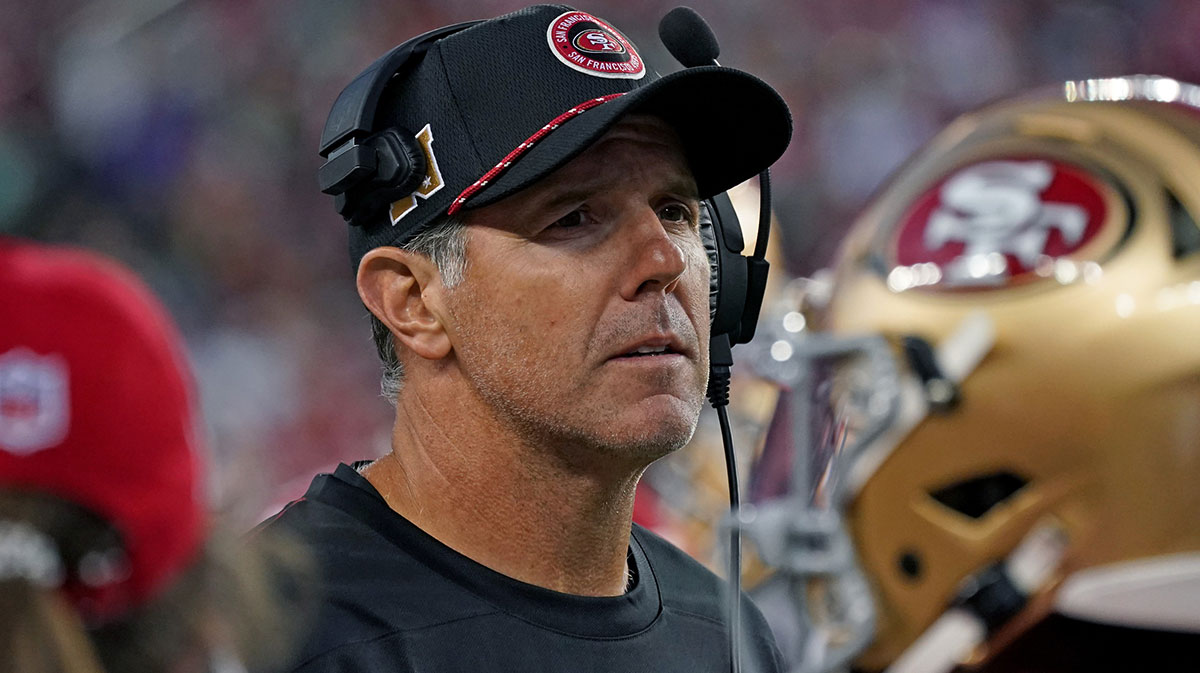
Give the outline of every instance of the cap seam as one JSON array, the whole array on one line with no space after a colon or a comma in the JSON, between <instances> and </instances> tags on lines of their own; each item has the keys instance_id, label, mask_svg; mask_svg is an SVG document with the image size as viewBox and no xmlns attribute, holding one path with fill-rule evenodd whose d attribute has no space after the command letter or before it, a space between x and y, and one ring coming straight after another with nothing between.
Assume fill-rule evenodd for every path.
<instances>
[{"instance_id":1,"label":"cap seam","mask_svg":"<svg viewBox=\"0 0 1200 673\"><path fill-rule=\"evenodd\" d=\"M477 175L486 169L486 164L477 146L475 138L462 113L462 105L455 89L448 75L448 70L440 42L437 46L437 56L440 66L441 75L450 94L454 115L467 138L468 144L475 156L477 164L477 170L471 173ZM454 201L452 200L443 211L443 215L453 205Z\"/></svg>"}]
</instances>

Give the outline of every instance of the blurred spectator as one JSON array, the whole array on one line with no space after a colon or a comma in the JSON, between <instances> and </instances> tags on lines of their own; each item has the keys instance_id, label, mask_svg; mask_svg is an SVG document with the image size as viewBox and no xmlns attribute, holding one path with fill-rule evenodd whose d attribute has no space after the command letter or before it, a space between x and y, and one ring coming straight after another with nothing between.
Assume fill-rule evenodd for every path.
<instances>
[{"instance_id":1,"label":"blurred spectator","mask_svg":"<svg viewBox=\"0 0 1200 673\"><path fill-rule=\"evenodd\" d=\"M264 532L243 546L209 520L200 438L193 414L192 385L175 330L156 301L127 272L87 252L24 243L0 235L0 661L13 673L192 672L237 673L276 665L292 652L312 603L307 554Z\"/></svg>"}]
</instances>

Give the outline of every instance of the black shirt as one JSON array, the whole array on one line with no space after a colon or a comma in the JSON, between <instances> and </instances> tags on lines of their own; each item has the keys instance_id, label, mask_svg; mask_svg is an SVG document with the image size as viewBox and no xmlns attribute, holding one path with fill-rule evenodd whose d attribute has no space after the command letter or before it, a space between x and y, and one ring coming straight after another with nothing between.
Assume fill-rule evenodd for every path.
<instances>
[{"instance_id":1,"label":"black shirt","mask_svg":"<svg viewBox=\"0 0 1200 673\"><path fill-rule=\"evenodd\" d=\"M635 524L628 553L636 582L626 594L614 597L586 597L561 593L514 580L455 552L393 511L368 481L349 466L341 464L333 474L318 475L303 498L291 504L264 526L283 526L307 540L321 565L326 598L317 625L292 668L296 673L336 672L512 672L531 671L696 673L729 671L722 593L725 583L676 547ZM760 612L743 596L743 673L775 672L781 668L772 636Z\"/></svg>"}]
</instances>

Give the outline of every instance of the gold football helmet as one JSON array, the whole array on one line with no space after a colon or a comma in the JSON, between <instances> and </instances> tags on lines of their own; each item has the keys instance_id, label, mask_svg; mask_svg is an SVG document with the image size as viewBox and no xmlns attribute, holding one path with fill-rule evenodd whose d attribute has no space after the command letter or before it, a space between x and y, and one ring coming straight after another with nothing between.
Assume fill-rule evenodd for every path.
<instances>
[{"instance_id":1,"label":"gold football helmet","mask_svg":"<svg viewBox=\"0 0 1200 673\"><path fill-rule=\"evenodd\" d=\"M828 275L805 283L758 345L756 368L789 390L753 480L758 508L743 512L735 523L778 571L775 581L800 609L800 670L830 670L850 665L867 670L934 671L985 663L1049 615L1140 629L1200 633L1200 216L1200 88L1165 78L1141 76L1071 82L1056 92L998 104L959 118L905 165L853 225Z\"/></svg>"}]
</instances>

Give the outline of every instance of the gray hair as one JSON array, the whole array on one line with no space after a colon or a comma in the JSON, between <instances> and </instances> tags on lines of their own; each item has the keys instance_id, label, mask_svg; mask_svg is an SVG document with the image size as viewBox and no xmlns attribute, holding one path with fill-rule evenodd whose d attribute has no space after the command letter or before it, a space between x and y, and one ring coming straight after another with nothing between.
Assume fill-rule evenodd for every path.
<instances>
[{"instance_id":1,"label":"gray hair","mask_svg":"<svg viewBox=\"0 0 1200 673\"><path fill-rule=\"evenodd\" d=\"M461 218L450 216L434 223L431 227L420 233L400 248L427 257L436 265L444 287L452 288L462 281L467 266L466 251L466 226ZM370 314L372 337L383 366L381 381L381 394L395 406L404 381L404 368L398 357L394 335L374 314Z\"/></svg>"}]
</instances>

